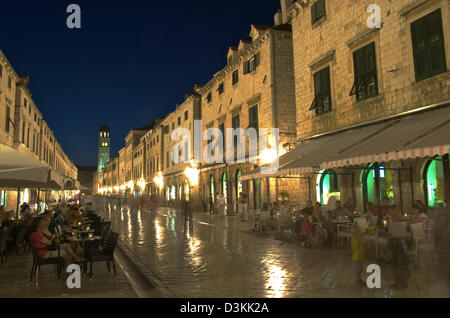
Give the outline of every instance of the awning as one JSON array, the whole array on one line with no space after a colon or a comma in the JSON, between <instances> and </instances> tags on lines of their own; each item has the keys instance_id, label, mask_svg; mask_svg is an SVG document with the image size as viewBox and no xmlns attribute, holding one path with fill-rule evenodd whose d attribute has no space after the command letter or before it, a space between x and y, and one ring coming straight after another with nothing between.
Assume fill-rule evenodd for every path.
<instances>
[{"instance_id":1,"label":"awning","mask_svg":"<svg viewBox=\"0 0 450 318\"><path fill-rule=\"evenodd\" d=\"M0 144L0 187L5 188L38 188L47 189L60 188L62 184L57 174L51 168L32 158L24 154L5 145Z\"/></svg>"},{"instance_id":2,"label":"awning","mask_svg":"<svg viewBox=\"0 0 450 318\"><path fill-rule=\"evenodd\" d=\"M378 133L364 140L357 145L347 149L343 149L329 160L321 163L321 168L325 169L336 168L347 166L366 165L375 162L387 162L391 161L440 156L450 153L450 107L431 111L414 116L394 121L384 125L382 130Z\"/></svg>"},{"instance_id":3,"label":"awning","mask_svg":"<svg viewBox=\"0 0 450 318\"><path fill-rule=\"evenodd\" d=\"M367 164L377 162L387 162L395 160L432 157L437 155L441 156L450 152L450 107L429 111L412 116L371 125L311 140L307 143L299 145L296 149L281 157L278 172L270 174L263 174L260 167L247 174L242 176L241 181L259 178L297 176L311 173L319 169L326 169Z\"/></svg>"}]
</instances>

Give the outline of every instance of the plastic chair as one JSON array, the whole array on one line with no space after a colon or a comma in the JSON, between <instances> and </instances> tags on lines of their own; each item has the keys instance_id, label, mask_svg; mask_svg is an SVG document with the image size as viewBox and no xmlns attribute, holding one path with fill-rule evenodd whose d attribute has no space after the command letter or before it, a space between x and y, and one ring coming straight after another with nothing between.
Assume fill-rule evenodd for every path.
<instances>
[{"instance_id":1,"label":"plastic chair","mask_svg":"<svg viewBox=\"0 0 450 318\"><path fill-rule=\"evenodd\" d=\"M411 224L411 228L415 245L415 261L416 265L418 262L419 251L422 250L431 251L433 254L434 262L436 265L436 254L434 245L432 240L427 240L426 234L424 230L423 225L422 223L418 223L416 224Z\"/></svg>"}]
</instances>

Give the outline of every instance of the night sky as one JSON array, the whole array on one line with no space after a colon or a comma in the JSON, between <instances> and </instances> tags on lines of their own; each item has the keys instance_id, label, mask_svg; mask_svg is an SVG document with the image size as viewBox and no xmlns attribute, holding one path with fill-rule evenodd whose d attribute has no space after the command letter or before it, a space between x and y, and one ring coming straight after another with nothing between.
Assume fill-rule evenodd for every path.
<instances>
[{"instance_id":1,"label":"night sky","mask_svg":"<svg viewBox=\"0 0 450 318\"><path fill-rule=\"evenodd\" d=\"M194 84L204 84L218 71L225 66L228 47L238 45L240 39L249 39L250 24L273 25L273 16L280 7L279 0L205 0L149 1L55 0L51 1L29 0L22 1L1 0L0 46L18 74L31 76L29 86L36 104L67 154L78 165L97 165L97 130L105 123L111 128L112 142L112 155L116 155L130 129L145 126L173 111L176 105L182 102L186 93L192 93ZM66 7L72 3L80 4L82 16L82 29L68 29L66 25Z\"/></svg>"}]
</instances>

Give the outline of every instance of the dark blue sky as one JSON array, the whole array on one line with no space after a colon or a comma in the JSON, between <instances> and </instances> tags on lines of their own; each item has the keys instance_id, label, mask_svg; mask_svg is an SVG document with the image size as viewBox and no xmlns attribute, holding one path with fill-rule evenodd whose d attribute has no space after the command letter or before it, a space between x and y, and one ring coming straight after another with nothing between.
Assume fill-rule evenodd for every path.
<instances>
[{"instance_id":1,"label":"dark blue sky","mask_svg":"<svg viewBox=\"0 0 450 318\"><path fill-rule=\"evenodd\" d=\"M30 76L30 88L35 102L67 154L78 165L97 165L97 131L104 122L111 127L113 156L123 146L125 137L130 129L150 124L155 118L166 115L182 102L185 94L192 92L195 83L204 84L225 65L228 46L237 46L240 39L248 39L251 24L273 25L273 16L279 8L279 0L191 0L158 1L48 0L2 0L0 6L0 46L18 74ZM73 2L80 5L82 12L82 29L69 30L66 26L66 7Z\"/></svg>"}]
</instances>

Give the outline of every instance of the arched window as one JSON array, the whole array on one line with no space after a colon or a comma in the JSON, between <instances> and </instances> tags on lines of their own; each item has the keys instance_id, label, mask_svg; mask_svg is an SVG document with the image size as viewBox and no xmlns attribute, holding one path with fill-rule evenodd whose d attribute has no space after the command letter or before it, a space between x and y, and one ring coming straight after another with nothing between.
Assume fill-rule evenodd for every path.
<instances>
[{"instance_id":1,"label":"arched window","mask_svg":"<svg viewBox=\"0 0 450 318\"><path fill-rule=\"evenodd\" d=\"M445 181L444 174L443 157L437 157L432 160L428 161L425 167L424 174L424 188L425 198L429 208L439 208L445 206Z\"/></svg>"},{"instance_id":2,"label":"arched window","mask_svg":"<svg viewBox=\"0 0 450 318\"><path fill-rule=\"evenodd\" d=\"M238 199L240 194L243 192L243 184L241 180L240 179L242 175L241 171L239 169L236 174L236 198Z\"/></svg>"},{"instance_id":3,"label":"arched window","mask_svg":"<svg viewBox=\"0 0 450 318\"><path fill-rule=\"evenodd\" d=\"M370 165L364 170L362 179L363 183L363 191L364 207L366 209L367 203L371 203L375 204L380 203L383 199L387 200L388 204L393 205L394 203L394 198L392 176L391 172L385 168L384 164L375 163Z\"/></svg>"},{"instance_id":4,"label":"arched window","mask_svg":"<svg viewBox=\"0 0 450 318\"><path fill-rule=\"evenodd\" d=\"M224 195L225 201L226 202L228 202L227 197L227 180L226 173L223 173L222 178L222 194Z\"/></svg>"},{"instance_id":5,"label":"arched window","mask_svg":"<svg viewBox=\"0 0 450 318\"><path fill-rule=\"evenodd\" d=\"M338 176L334 170L324 170L318 177L317 191L319 202L323 205L327 205L328 201L331 196L335 196L340 201L340 189L338 180Z\"/></svg>"},{"instance_id":6,"label":"arched window","mask_svg":"<svg viewBox=\"0 0 450 318\"><path fill-rule=\"evenodd\" d=\"M186 183L185 186L185 197L186 201L190 201L190 188L188 183Z\"/></svg>"},{"instance_id":7,"label":"arched window","mask_svg":"<svg viewBox=\"0 0 450 318\"><path fill-rule=\"evenodd\" d=\"M214 182L214 178L211 174L210 181L210 197L212 198L212 202L215 203L215 191Z\"/></svg>"},{"instance_id":8,"label":"arched window","mask_svg":"<svg viewBox=\"0 0 450 318\"><path fill-rule=\"evenodd\" d=\"M176 198L176 187L174 186L173 185L171 190L170 197L171 200L175 200Z\"/></svg>"}]
</instances>

